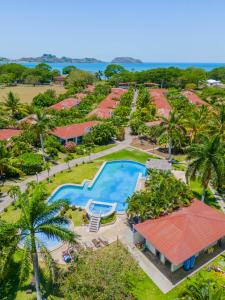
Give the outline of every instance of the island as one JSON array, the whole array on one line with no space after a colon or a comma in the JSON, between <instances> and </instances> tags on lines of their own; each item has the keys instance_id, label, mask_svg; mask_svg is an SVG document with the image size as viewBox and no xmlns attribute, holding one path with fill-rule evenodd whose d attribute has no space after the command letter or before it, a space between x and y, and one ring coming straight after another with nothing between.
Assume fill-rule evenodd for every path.
<instances>
[{"instance_id":1,"label":"island","mask_svg":"<svg viewBox=\"0 0 225 300\"><path fill-rule=\"evenodd\" d=\"M18 61L28 62L47 63L102 63L104 62L95 58L86 58L88 57L82 58L72 58L64 56L63 56L60 58L55 55L49 54L43 54L42 56L38 57L23 57L19 59L15 60Z\"/></svg>"},{"instance_id":2,"label":"island","mask_svg":"<svg viewBox=\"0 0 225 300\"><path fill-rule=\"evenodd\" d=\"M111 62L112 63L143 63L140 59L136 59L131 57L118 57L114 58Z\"/></svg>"}]
</instances>

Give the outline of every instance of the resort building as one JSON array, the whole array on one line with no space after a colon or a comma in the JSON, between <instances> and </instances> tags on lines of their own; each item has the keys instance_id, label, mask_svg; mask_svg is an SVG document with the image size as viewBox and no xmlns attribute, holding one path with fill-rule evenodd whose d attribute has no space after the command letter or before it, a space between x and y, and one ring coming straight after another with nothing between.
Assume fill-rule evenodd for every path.
<instances>
[{"instance_id":1,"label":"resort building","mask_svg":"<svg viewBox=\"0 0 225 300\"><path fill-rule=\"evenodd\" d=\"M18 124L24 124L33 125L37 123L37 118L36 114L31 114L33 115L29 115L25 117L22 119L18 120Z\"/></svg>"},{"instance_id":2,"label":"resort building","mask_svg":"<svg viewBox=\"0 0 225 300\"><path fill-rule=\"evenodd\" d=\"M139 243L143 243L145 248L144 252L149 259L152 257L158 257L159 261L173 272L182 267L187 271L193 268L203 254L205 254L209 248L216 247L224 247L225 239L225 215L221 212L207 205L196 199L194 199L190 206L181 208L165 216L145 221L145 222L134 225L134 231L133 236L135 244Z\"/></svg>"},{"instance_id":3,"label":"resort building","mask_svg":"<svg viewBox=\"0 0 225 300\"><path fill-rule=\"evenodd\" d=\"M182 95L186 97L190 103L201 106L202 105L206 105L208 106L209 104L201 99L198 95L191 91L186 90L188 91L184 91L183 90Z\"/></svg>"},{"instance_id":4,"label":"resort building","mask_svg":"<svg viewBox=\"0 0 225 300\"><path fill-rule=\"evenodd\" d=\"M65 109L69 109L77 105L81 102L81 98L77 98L79 97L75 98L68 98L61 101L49 107L49 109L53 109L59 111Z\"/></svg>"},{"instance_id":5,"label":"resort building","mask_svg":"<svg viewBox=\"0 0 225 300\"><path fill-rule=\"evenodd\" d=\"M67 76L65 75L58 75L60 76L55 76L53 79L53 83L57 85L62 85L63 86L65 82L65 80Z\"/></svg>"},{"instance_id":6,"label":"resort building","mask_svg":"<svg viewBox=\"0 0 225 300\"><path fill-rule=\"evenodd\" d=\"M19 136L22 132L22 130L16 129L0 129L0 141L9 141L12 137Z\"/></svg>"},{"instance_id":7,"label":"resort building","mask_svg":"<svg viewBox=\"0 0 225 300\"><path fill-rule=\"evenodd\" d=\"M207 80L206 81L207 86L210 86L208 87L213 86L214 86L218 87L219 85L219 87L224 85L222 83L220 80L209 79Z\"/></svg>"},{"instance_id":8,"label":"resort building","mask_svg":"<svg viewBox=\"0 0 225 300\"><path fill-rule=\"evenodd\" d=\"M156 107L158 114L164 117L168 117L171 110L171 107L166 98L165 93L168 91L165 89L149 89L149 92L152 99Z\"/></svg>"},{"instance_id":9,"label":"resort building","mask_svg":"<svg viewBox=\"0 0 225 300\"><path fill-rule=\"evenodd\" d=\"M90 116L95 115L100 118L107 119L111 117L113 112L113 109L119 105L119 100L122 95L126 92L124 89L118 88L112 88L111 91L111 93L100 103L96 109L95 109L90 113L87 115Z\"/></svg>"},{"instance_id":10,"label":"resort building","mask_svg":"<svg viewBox=\"0 0 225 300\"><path fill-rule=\"evenodd\" d=\"M89 121L87 122L69 125L68 126L58 127L51 131L50 134L51 134L58 138L62 144L66 144L68 141L72 141L76 143L77 144L81 143L84 135L85 135L90 131L92 127L98 124L100 122L94 121Z\"/></svg>"}]
</instances>

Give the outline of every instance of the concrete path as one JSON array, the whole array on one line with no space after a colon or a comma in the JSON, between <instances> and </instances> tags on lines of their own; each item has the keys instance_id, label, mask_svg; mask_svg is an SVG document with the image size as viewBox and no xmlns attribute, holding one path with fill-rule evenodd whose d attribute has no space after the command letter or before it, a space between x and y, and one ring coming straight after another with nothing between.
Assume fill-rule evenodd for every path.
<instances>
[{"instance_id":1,"label":"concrete path","mask_svg":"<svg viewBox=\"0 0 225 300\"><path fill-rule=\"evenodd\" d=\"M225 199L221 196L220 196L216 190L215 190L211 184L209 184L209 187L214 196L216 201L219 205L222 211L225 213Z\"/></svg>"},{"instance_id":2,"label":"concrete path","mask_svg":"<svg viewBox=\"0 0 225 300\"><path fill-rule=\"evenodd\" d=\"M133 234L131 230L127 226L127 229L125 233L120 239L120 240L128 249L128 250L142 269L159 288L163 293L167 293L168 292L175 287L160 270L144 255L141 251L136 248L133 242Z\"/></svg>"}]
</instances>

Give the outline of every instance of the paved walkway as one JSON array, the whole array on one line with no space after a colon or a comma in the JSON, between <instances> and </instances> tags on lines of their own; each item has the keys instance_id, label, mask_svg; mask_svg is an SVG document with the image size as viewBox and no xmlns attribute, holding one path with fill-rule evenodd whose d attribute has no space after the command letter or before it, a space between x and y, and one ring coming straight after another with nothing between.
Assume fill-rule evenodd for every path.
<instances>
[{"instance_id":1,"label":"paved walkway","mask_svg":"<svg viewBox=\"0 0 225 300\"><path fill-rule=\"evenodd\" d=\"M136 248L133 242L133 234L131 230L127 226L127 229L125 233L120 240L128 249L128 250L142 269L159 288L163 293L167 293L168 292L175 287L160 270L144 255L141 251Z\"/></svg>"}]
</instances>

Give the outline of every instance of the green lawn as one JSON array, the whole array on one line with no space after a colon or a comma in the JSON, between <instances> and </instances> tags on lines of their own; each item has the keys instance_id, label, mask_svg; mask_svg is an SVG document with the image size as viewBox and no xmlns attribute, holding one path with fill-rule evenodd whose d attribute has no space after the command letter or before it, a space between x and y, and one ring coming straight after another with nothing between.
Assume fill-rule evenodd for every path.
<instances>
[{"instance_id":1,"label":"green lawn","mask_svg":"<svg viewBox=\"0 0 225 300\"><path fill-rule=\"evenodd\" d=\"M105 160L109 161L114 160L131 160L136 161L141 163L145 163L148 157L149 158L157 158L156 156L148 154L144 152L131 148L127 148L120 151L104 156L98 159L99 160Z\"/></svg>"},{"instance_id":2,"label":"green lawn","mask_svg":"<svg viewBox=\"0 0 225 300\"><path fill-rule=\"evenodd\" d=\"M92 179L96 173L101 164L100 162L94 161L96 162L82 164L74 167L70 170L66 170L56 174L57 175L52 176L50 180L53 182L47 183L48 192L50 193L57 187L62 184L71 183L77 184L81 183L85 179Z\"/></svg>"},{"instance_id":3,"label":"green lawn","mask_svg":"<svg viewBox=\"0 0 225 300\"><path fill-rule=\"evenodd\" d=\"M70 210L69 208L65 214L65 216L71 220L73 222L74 226L80 226L84 224L84 220L83 217L85 214L86 213L82 210L78 210L80 209L72 210L70 207Z\"/></svg>"},{"instance_id":4,"label":"green lawn","mask_svg":"<svg viewBox=\"0 0 225 300\"><path fill-rule=\"evenodd\" d=\"M202 189L202 188L199 181L197 180L193 180L195 181L190 181L190 185L194 195L196 198L201 199ZM205 203L209 205L219 209L220 208L218 204L215 201L215 199L212 193L208 187L206 194Z\"/></svg>"},{"instance_id":5,"label":"green lawn","mask_svg":"<svg viewBox=\"0 0 225 300\"><path fill-rule=\"evenodd\" d=\"M109 145L94 146L94 148L93 148L91 153L96 153L112 148L116 146L116 144L107 144ZM66 154L64 153L59 153L59 158L58 156L57 162L62 163L66 162L64 160L66 156ZM78 158L87 156L86 152L85 154L81 154L79 155L75 153L72 153L73 159L77 159Z\"/></svg>"},{"instance_id":6,"label":"green lawn","mask_svg":"<svg viewBox=\"0 0 225 300\"><path fill-rule=\"evenodd\" d=\"M0 214L0 218L5 221L13 223L17 221L19 219L20 215L20 209L15 209L15 206L11 205Z\"/></svg>"}]
</instances>

